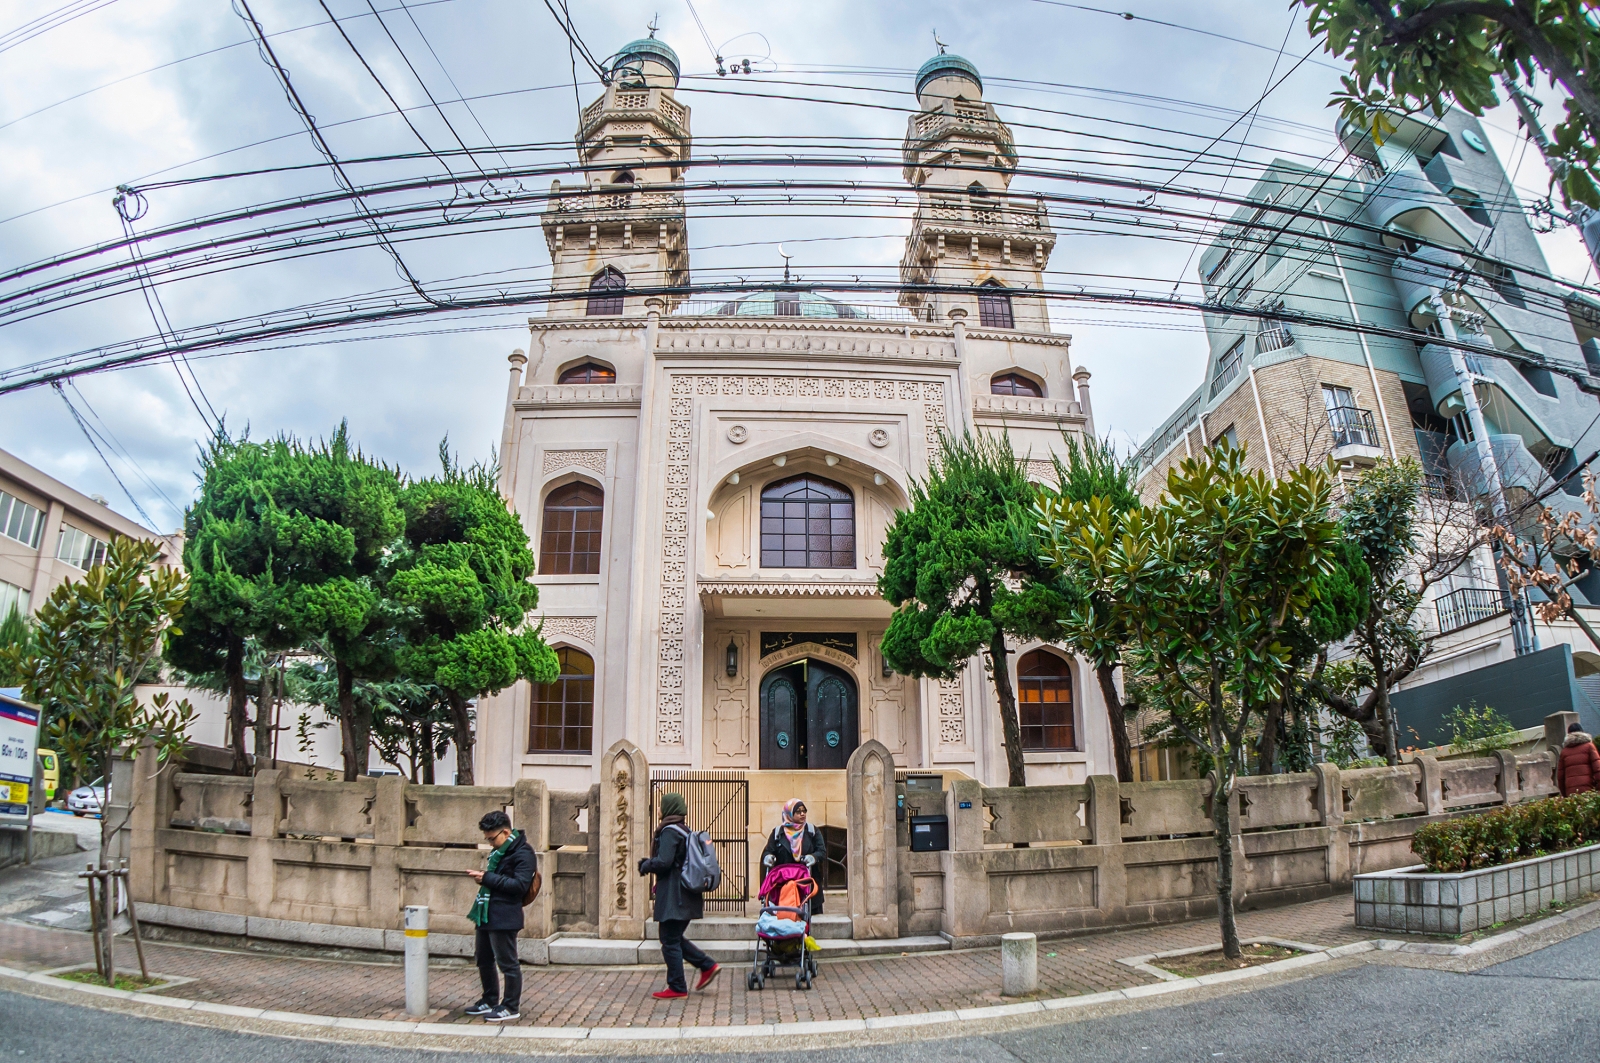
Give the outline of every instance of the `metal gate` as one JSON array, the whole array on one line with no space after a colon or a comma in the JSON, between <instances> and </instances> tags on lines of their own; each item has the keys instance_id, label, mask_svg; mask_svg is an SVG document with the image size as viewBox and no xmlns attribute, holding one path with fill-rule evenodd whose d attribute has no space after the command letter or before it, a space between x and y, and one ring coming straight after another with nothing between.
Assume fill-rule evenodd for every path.
<instances>
[{"instance_id":1,"label":"metal gate","mask_svg":"<svg viewBox=\"0 0 1600 1063\"><path fill-rule=\"evenodd\" d=\"M688 810L686 826L709 832L723 873L722 883L716 891L705 895L705 910L743 914L749 896L748 783L741 771L709 771L664 770L651 772L651 802L652 824L660 822L660 796L667 792L679 792L686 799Z\"/></svg>"}]
</instances>

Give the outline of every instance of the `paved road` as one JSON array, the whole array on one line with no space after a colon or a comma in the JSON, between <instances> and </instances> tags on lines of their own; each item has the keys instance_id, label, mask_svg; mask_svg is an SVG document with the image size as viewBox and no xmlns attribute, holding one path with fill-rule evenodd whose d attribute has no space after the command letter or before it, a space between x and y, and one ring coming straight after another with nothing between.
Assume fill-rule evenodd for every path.
<instances>
[{"instance_id":1,"label":"paved road","mask_svg":"<svg viewBox=\"0 0 1600 1063\"><path fill-rule=\"evenodd\" d=\"M1213 1060L1326 1063L1400 1063L1486 1061L1497 1063L1564 1063L1600 1059L1600 1018L1595 1007L1600 984L1600 929L1529 955L1470 974L1371 965L1208 1001L1007 1034L828 1051L829 1063L1122 1063L1209 1063ZM0 1056L35 1063L208 1063L231 1058L267 1063L438 1063L440 1054L239 1034L153 1020L131 1019L91 1009L0 992ZM765 1051L755 1054L705 1056L720 1063L777 1063L782 1053ZM789 1057L793 1063L813 1063L814 1055Z\"/></svg>"}]
</instances>

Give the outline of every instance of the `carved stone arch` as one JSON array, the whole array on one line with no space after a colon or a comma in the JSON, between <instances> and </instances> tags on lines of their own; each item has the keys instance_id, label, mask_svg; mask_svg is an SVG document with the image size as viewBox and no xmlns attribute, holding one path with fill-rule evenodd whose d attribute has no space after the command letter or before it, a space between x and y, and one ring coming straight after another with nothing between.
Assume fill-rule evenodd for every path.
<instances>
[{"instance_id":1,"label":"carved stone arch","mask_svg":"<svg viewBox=\"0 0 1600 1063\"><path fill-rule=\"evenodd\" d=\"M807 641L791 645L761 658L760 665L763 673L806 658L818 659L844 669L859 680L860 662L842 651L813 642Z\"/></svg>"},{"instance_id":2,"label":"carved stone arch","mask_svg":"<svg viewBox=\"0 0 1600 1063\"><path fill-rule=\"evenodd\" d=\"M899 938L898 862L895 813L896 799L896 772L891 752L880 742L871 738L860 745L850 757L846 769L848 832L847 881L853 932L857 939Z\"/></svg>"},{"instance_id":3,"label":"carved stone arch","mask_svg":"<svg viewBox=\"0 0 1600 1063\"><path fill-rule=\"evenodd\" d=\"M728 486L726 480L737 471L743 481L759 473L763 483L783 476L768 473L793 472L786 466L782 471L772 468L772 459L780 455L788 455L792 463L814 451L819 462L829 453L851 461L857 476L864 469L867 482L872 482L873 473L882 473L886 482L879 491L892 486L897 505L904 506L909 500L909 476L904 468L867 446L854 444L836 438L830 439L814 432L799 432L780 440L769 440L761 444L753 442L739 449L738 453L726 458L711 470L711 481L720 485L719 491ZM831 479L839 479L838 469L818 472Z\"/></svg>"}]
</instances>

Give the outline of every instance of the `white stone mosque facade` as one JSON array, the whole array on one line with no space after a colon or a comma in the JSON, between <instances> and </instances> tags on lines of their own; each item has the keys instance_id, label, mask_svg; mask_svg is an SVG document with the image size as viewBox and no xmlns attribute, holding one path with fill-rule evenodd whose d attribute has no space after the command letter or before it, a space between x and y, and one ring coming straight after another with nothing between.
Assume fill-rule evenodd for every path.
<instances>
[{"instance_id":1,"label":"white stone mosque facade","mask_svg":"<svg viewBox=\"0 0 1600 1063\"><path fill-rule=\"evenodd\" d=\"M682 184L692 148L690 108L675 97L680 63L666 43L647 38L622 49L603 95L583 110L577 140L588 183L556 187L542 224L553 263L552 293L573 293L530 321L529 347L512 355L501 451L502 489L524 521L538 555L544 635L562 658L562 678L549 685L520 684L478 705L477 781L493 786L532 776L569 791L598 782L604 750L625 737L657 768L757 772L837 771L862 740L881 740L902 769L958 772L1003 786L1007 768L992 682L977 658L953 681L909 679L886 668L879 647L892 610L877 590L885 531L936 453L939 432L1005 432L1040 480L1065 437L1094 434L1087 370L1071 362L1071 337L1052 331L1040 290L1055 240L1044 202L1007 191L1018 158L1009 129L984 99L980 72L964 58L940 54L921 67L904 145L905 177L919 201L900 267L905 283L970 287L970 294L903 292L897 306L853 304L794 286L694 303L635 292L690 283L688 226ZM1088 662L1055 647L1023 643L1008 663L1020 696L1029 784L1068 783L1115 770L1103 702Z\"/></svg>"}]
</instances>

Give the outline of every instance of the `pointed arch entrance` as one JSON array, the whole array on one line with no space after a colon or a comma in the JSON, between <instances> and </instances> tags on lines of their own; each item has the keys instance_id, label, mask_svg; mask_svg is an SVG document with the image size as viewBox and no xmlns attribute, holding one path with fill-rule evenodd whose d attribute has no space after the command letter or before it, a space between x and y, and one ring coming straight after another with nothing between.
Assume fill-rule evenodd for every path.
<instances>
[{"instance_id":1,"label":"pointed arch entrance","mask_svg":"<svg viewBox=\"0 0 1600 1063\"><path fill-rule=\"evenodd\" d=\"M769 671L760 683L760 769L767 770L843 769L859 742L859 698L855 678L839 668L810 657Z\"/></svg>"}]
</instances>

